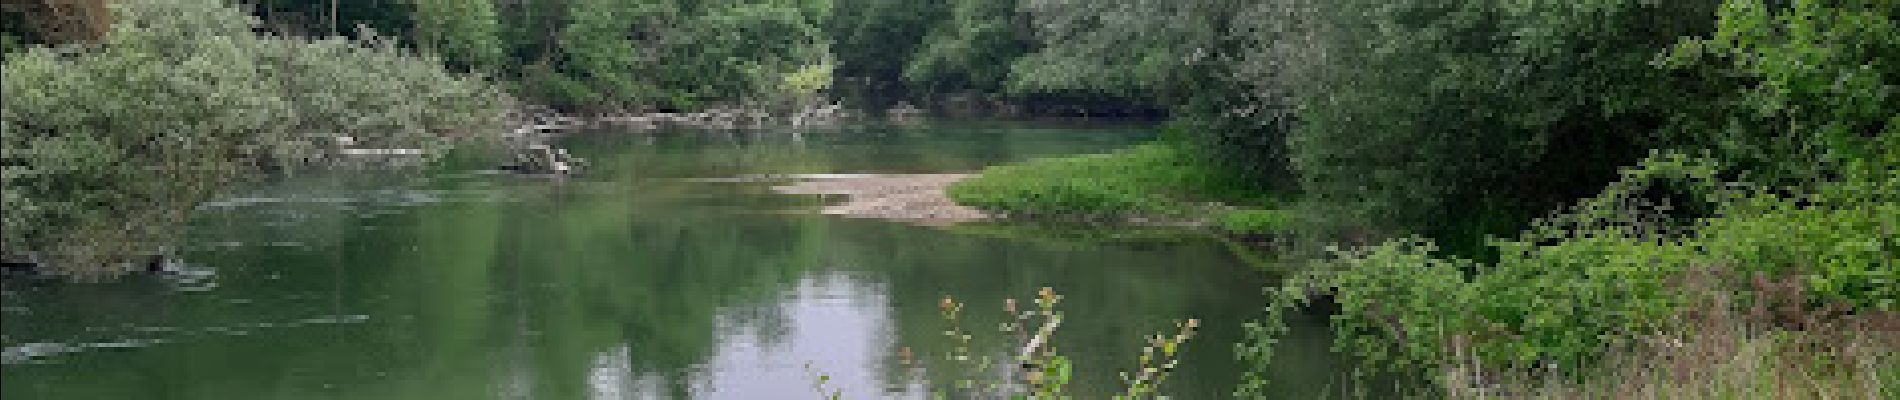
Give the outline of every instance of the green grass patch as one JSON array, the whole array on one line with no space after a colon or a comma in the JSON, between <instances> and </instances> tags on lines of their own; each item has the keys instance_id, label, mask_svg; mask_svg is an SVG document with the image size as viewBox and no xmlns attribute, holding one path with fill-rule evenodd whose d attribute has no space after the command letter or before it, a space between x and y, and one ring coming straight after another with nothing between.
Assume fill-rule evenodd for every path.
<instances>
[{"instance_id":1,"label":"green grass patch","mask_svg":"<svg viewBox=\"0 0 1900 400\"><path fill-rule=\"evenodd\" d=\"M1214 217L1215 226L1226 232L1239 235L1266 235L1283 234L1293 231L1296 224L1292 213L1286 210L1270 209L1241 209L1220 213Z\"/></svg>"},{"instance_id":2,"label":"green grass patch","mask_svg":"<svg viewBox=\"0 0 1900 400\"><path fill-rule=\"evenodd\" d=\"M1197 220L1215 210L1215 203L1236 206L1263 206L1275 203L1270 192L1235 174L1211 165L1181 144L1163 141L1144 144L1106 154L1043 159L988 168L977 177L957 183L948 189L948 195L959 203L987 211L1006 215L1090 220L1123 219L1134 217Z\"/></svg>"}]
</instances>

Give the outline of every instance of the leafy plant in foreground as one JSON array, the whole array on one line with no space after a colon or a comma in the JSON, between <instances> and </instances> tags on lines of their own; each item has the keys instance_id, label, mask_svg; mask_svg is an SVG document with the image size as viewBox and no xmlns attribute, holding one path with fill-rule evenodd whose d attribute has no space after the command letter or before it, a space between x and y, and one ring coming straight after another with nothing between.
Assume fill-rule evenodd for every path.
<instances>
[{"instance_id":1,"label":"leafy plant in foreground","mask_svg":"<svg viewBox=\"0 0 1900 400\"><path fill-rule=\"evenodd\" d=\"M939 308L948 326L942 333L956 345L942 356L942 360L956 370L957 376L933 394L937 397L1036 399L1068 399L1076 366L1070 358L1060 354L1054 338L1065 316L1055 308L1062 297L1045 286L1037 294L1030 309L1019 310L1016 299L1006 299L1004 309L1012 318L997 327L997 331L1009 335L1014 346L1005 355L997 356L980 353L973 348L975 336L961 326L964 304L946 296L939 304ZM1179 364L1181 349L1199 327L1199 319L1178 322L1176 334L1150 336L1141 351L1134 369L1121 374L1123 389L1110 398L1131 400L1163 397L1160 387ZM813 388L828 398L838 398L842 393L829 385L830 375L815 372ZM926 368L928 363L919 362L915 367Z\"/></svg>"}]
</instances>

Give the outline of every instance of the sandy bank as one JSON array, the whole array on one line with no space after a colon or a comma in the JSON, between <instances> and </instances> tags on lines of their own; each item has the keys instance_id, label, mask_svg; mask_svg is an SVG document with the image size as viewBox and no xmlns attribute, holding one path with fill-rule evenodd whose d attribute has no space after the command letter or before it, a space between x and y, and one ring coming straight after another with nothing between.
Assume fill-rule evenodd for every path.
<instances>
[{"instance_id":1,"label":"sandy bank","mask_svg":"<svg viewBox=\"0 0 1900 400\"><path fill-rule=\"evenodd\" d=\"M975 175L971 174L881 174L877 175L843 175L822 177L774 187L774 191L789 194L845 195L849 198L842 203L825 207L822 212L826 214L853 217L886 219L925 224L945 224L986 219L991 216L978 210L956 204L945 195L945 188L951 184Z\"/></svg>"}]
</instances>

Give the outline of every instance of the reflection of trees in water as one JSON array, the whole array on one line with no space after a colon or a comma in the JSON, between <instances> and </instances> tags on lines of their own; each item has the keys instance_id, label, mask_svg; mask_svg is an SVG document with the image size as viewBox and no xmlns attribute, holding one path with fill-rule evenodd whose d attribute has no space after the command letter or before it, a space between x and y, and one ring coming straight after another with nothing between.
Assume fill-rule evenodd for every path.
<instances>
[{"instance_id":1,"label":"reflection of trees in water","mask_svg":"<svg viewBox=\"0 0 1900 400\"><path fill-rule=\"evenodd\" d=\"M975 164L966 157L1018 158L1020 151L1059 153L1063 137L1011 139L1012 144L987 147L961 140L810 136L805 150L766 140L709 145L690 138L661 138L652 144L578 141L573 151L596 162L596 176L561 182L496 177L377 175L304 175L249 197L312 200L264 203L202 212L187 249L191 261L219 267L220 289L185 299L161 292L122 299L120 308L52 305L49 310L102 310L89 324L141 321L161 324L275 321L339 314L369 315L365 322L348 326L290 329L219 339L216 345L167 345L10 373L92 377L133 375L123 387L59 388L65 398L115 398L110 391L139 386L157 388L158 397L239 398L271 388L314 389L330 383L338 397L483 399L512 393L543 398L582 398L597 390L590 377L603 376L638 393L685 399L714 375L703 369L734 331L775 347L801 339L783 296L805 278L837 272L876 285L890 308L874 322L921 357L935 357L942 327L934 304L946 292L972 303L972 317L1000 318L1000 300L1052 284L1072 296L1070 317L1099 320L1067 327L1077 350L1116 346L1114 357L1132 358L1140 336L1168 326L1166 317L1209 316L1220 296L1195 300L1197 289L1235 285L1203 274L1168 268L1113 267L1133 263L1210 263L1211 254L1119 251L1103 255L1030 248L1019 242L961 237L920 228L826 217L747 214L815 205L819 199L771 194L765 188L679 181L684 178L791 172L850 172L879 165L909 165L905 153L901 140L936 142L955 155L926 161L946 166ZM1225 346L1196 341L1194 359L1231 359ZM1159 317L1122 325L1112 317L1122 312ZM404 204L406 194L437 195L444 202ZM362 199L349 202L314 201L332 196ZM1082 290L1065 286L1103 284L1110 288ZM1119 368L1132 362L1096 363ZM502 201L480 201L500 192ZM1094 330L1123 329L1098 336Z\"/></svg>"},{"instance_id":2,"label":"reflection of trees in water","mask_svg":"<svg viewBox=\"0 0 1900 400\"><path fill-rule=\"evenodd\" d=\"M760 346L768 348L781 346L787 342L793 332L791 317L779 302L743 303L724 308L719 314L720 318L716 322L718 334L730 340L740 337L749 338Z\"/></svg>"},{"instance_id":3,"label":"reflection of trees in water","mask_svg":"<svg viewBox=\"0 0 1900 400\"><path fill-rule=\"evenodd\" d=\"M530 340L534 349L566 353L542 356L541 368L558 370L590 365L587 360L617 348L627 349L627 370L634 372L648 389L659 388L681 398L692 389L694 368L712 357L722 337L736 331L755 333L762 341L780 341L787 332L787 317L775 306L779 290L794 281L813 259L800 253L795 226L714 212L653 213L651 208L628 206L623 202L643 196L579 197L560 204L559 212L514 211L508 226L520 227L502 247L515 250L520 259L507 262L523 276L514 283L532 288L526 297L527 309L543 332ZM542 386L563 386L577 381L588 373L547 373Z\"/></svg>"},{"instance_id":4,"label":"reflection of trees in water","mask_svg":"<svg viewBox=\"0 0 1900 400\"><path fill-rule=\"evenodd\" d=\"M1187 394L1225 395L1234 378L1230 345L1238 339L1239 322L1251 317L1260 283L1230 278L1245 272L1205 270L1241 266L1217 246L1196 244L1141 249L1136 246L1070 246L1066 248L1027 247L1023 242L955 236L941 232L875 222L813 218L741 218L710 212L705 215L634 217L641 222L622 230L638 233L642 253L671 252L653 261L688 268L651 268L647 273L671 273L683 276L637 278L679 283L652 288L674 299L706 299L679 305L695 311L634 317L645 335L725 332L693 316L734 315L733 319L755 321L750 329L771 332L786 321L770 295L809 268L867 271L890 282L888 293L897 346L912 346L915 358L928 359L943 354L942 321L935 307L944 293L972 303L968 328L984 328L1002 321L1001 299L1026 296L1042 285L1053 285L1069 296L1071 324L1064 329L1062 345L1087 368L1082 381L1102 393L1114 385L1117 370L1131 366L1144 336L1171 327L1172 318L1198 317L1216 322L1189 346L1188 369L1172 386L1198 388ZM851 145L853 153L836 157L818 151L788 152L782 147L738 141L705 153L668 150L665 138L648 155L639 150L614 161L619 169L643 168L649 177L710 177L789 171L850 172L839 165L875 164L855 157L884 157L916 150L892 145L886 153L877 139L806 136L815 140L838 140L814 148L825 150ZM686 368L708 354L684 349L716 349L708 335L687 334L673 340L633 334L634 354ZM634 211L688 207L692 195L628 196L649 203L626 207ZM668 165L712 161L697 157L724 159L718 173L707 174L706 169L654 170L645 163ZM888 386L900 386L913 380L893 356L884 359ZM705 186L648 183L639 190L690 193ZM945 140L942 147L953 149L969 146L973 155L1007 146ZM782 204L788 202L767 197L758 199L720 199L718 204ZM702 294L721 291L696 285L724 281L732 295ZM636 348L657 343L683 343L670 351ZM1022 147L1033 148L1045 144L1030 136L1021 136ZM1010 158L1018 149L982 155L978 158ZM820 157L834 167L822 167L803 157ZM944 164L969 163L969 156L955 156ZM986 348L1004 348L1004 342L979 343ZM776 267L784 273L755 272ZM719 307L694 307L700 304L724 304ZM675 226L671 231L652 226ZM673 324L691 324L691 330Z\"/></svg>"},{"instance_id":5,"label":"reflection of trees in water","mask_svg":"<svg viewBox=\"0 0 1900 400\"><path fill-rule=\"evenodd\" d=\"M162 291L113 303L130 307L45 304L49 310L99 310L101 314L82 325L47 328L41 332L80 331L87 325L111 325L132 318L151 326L222 319L253 320L339 312L371 315L367 322L346 332L309 330L262 333L259 338L278 347L243 355L254 368L219 367L200 370L194 374L228 374L214 381L274 385L273 371L315 371L315 380L368 383L389 379L352 373L365 370L397 379L401 397L472 398L493 396L492 388L550 398L584 397L601 355L620 350L638 388L686 397L700 377L695 368L711 358L726 331L750 331L762 341L779 342L789 333L789 316L776 307L777 295L816 260L813 243L801 242L802 226L708 211L655 213L611 196L572 196L536 201L435 204L386 215L359 215L368 205L354 209L307 203L260 204L209 214L194 239L244 242L236 246L208 246L195 250L206 262L224 266L224 287L201 304L184 304ZM163 369L188 364L182 357L141 353L135 365ZM294 225L266 224L291 210L302 215ZM132 366L83 364L95 375ZM55 297L101 303L114 297L79 295ZM256 302L245 307L222 303L229 298ZM260 245L272 241L304 243L293 247ZM128 294L123 288L75 286ZM424 392L426 386L464 389ZM233 393L243 393L242 385L229 385ZM297 197L280 193L258 198ZM217 348L246 347L222 342Z\"/></svg>"},{"instance_id":6,"label":"reflection of trees in water","mask_svg":"<svg viewBox=\"0 0 1900 400\"><path fill-rule=\"evenodd\" d=\"M1054 341L1062 353L1077 361L1077 394L1083 397L1105 397L1121 385L1116 373L1133 367L1144 338L1173 328L1173 320L1195 317L1209 322L1208 328L1187 345L1182 372L1171 377L1170 390L1185 398L1226 398L1238 371L1230 347L1239 337L1239 323L1252 316L1250 308L1258 304L1260 282L1218 245L1196 242L1162 246L1099 245L1078 244L1042 245L1016 240L951 235L943 232L895 226L867 224L835 229L833 257L841 264L883 272L891 281L891 299L899 346L910 347L914 357L932 366L925 372L938 384L950 383L958 374L942 357L956 346L941 333L947 327L937 307L945 294L967 304L960 324L976 336L973 351L1001 356L1018 343L993 329L1007 318L1002 304L1006 298L1028 299L1040 286L1052 286L1065 296L1061 307L1067 318ZM910 372L893 358L885 368L890 383L910 382Z\"/></svg>"}]
</instances>

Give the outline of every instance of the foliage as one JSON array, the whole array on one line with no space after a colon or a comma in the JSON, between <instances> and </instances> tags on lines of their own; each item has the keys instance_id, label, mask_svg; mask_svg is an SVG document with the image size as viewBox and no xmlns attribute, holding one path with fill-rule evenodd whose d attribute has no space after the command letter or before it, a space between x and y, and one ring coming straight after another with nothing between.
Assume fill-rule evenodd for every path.
<instances>
[{"instance_id":1,"label":"foliage","mask_svg":"<svg viewBox=\"0 0 1900 400\"><path fill-rule=\"evenodd\" d=\"M1283 96L1263 95L1275 83L1248 72L1252 61L1275 58L1261 55L1261 28L1286 22L1267 18L1267 11L1285 8L1284 1L1199 0L1162 2L1099 2L1068 0L1033 0L1022 3L1021 10L1028 15L1037 43L1032 52L1014 61L1009 81L1010 90L1017 93L1045 93L1098 96L1166 108L1174 122L1183 127L1179 138L1195 146L1193 151L1209 156L1220 168L1235 171L1284 192L1290 191L1284 149L1288 102Z\"/></svg>"},{"instance_id":2,"label":"foliage","mask_svg":"<svg viewBox=\"0 0 1900 400\"><path fill-rule=\"evenodd\" d=\"M1900 241L1891 233L1900 216L1893 190L1900 180L1834 183L1849 193L1885 193L1857 198L1791 197L1724 184L1713 178L1711 163L1680 157L1658 157L1568 213L1545 220L1518 239L1495 242L1501 259L1490 265L1437 256L1430 242L1410 238L1341 254L1339 260L1289 283L1282 295L1330 294L1341 310L1336 322L1340 348L1363 356L1372 365L1438 372L1468 355L1498 369L1513 371L1556 366L1565 371L1587 367L1601 352L1630 345L1647 333L1687 330L1673 318L1691 309L1678 280L1697 271L1712 269L1740 276L1797 277L1815 303L1869 312L1900 308L1900 271L1893 262L1900 259ZM1697 198L1717 204L1711 217L1672 215L1676 201L1652 201L1664 181L1673 181ZM1736 290L1741 281L1726 281L1712 290Z\"/></svg>"},{"instance_id":3,"label":"foliage","mask_svg":"<svg viewBox=\"0 0 1900 400\"><path fill-rule=\"evenodd\" d=\"M8 33L0 32L0 57L4 57L5 55L24 50L27 46L23 42L23 40L19 37Z\"/></svg>"},{"instance_id":4,"label":"foliage","mask_svg":"<svg viewBox=\"0 0 1900 400\"><path fill-rule=\"evenodd\" d=\"M1880 2L1800 2L1772 5L1752 0L1724 1L1712 34L1659 51L1650 39L1626 50L1603 46L1594 63L1564 62L1548 45L1624 42L1596 32L1595 39L1574 37L1573 27L1650 18L1626 12L1654 6L1629 2L1567 3L1587 13L1553 13L1543 5L1493 10L1507 18L1455 6L1428 13L1377 14L1406 8L1355 9L1347 15L1373 15L1362 32L1370 43L1398 43L1420 36L1441 46L1483 45L1448 57L1411 45L1373 46L1388 51L1343 53L1357 78L1332 87L1322 70L1299 74L1333 90L1304 112L1292 142L1295 165L1322 198L1342 198L1339 185L1427 191L1406 200L1357 188L1356 200L1387 199L1381 215L1404 219L1401 209L1459 198L1459 184L1432 180L1437 176L1512 188L1492 170L1512 170L1499 160L1558 148L1559 137L1512 142L1511 136L1487 136L1532 126L1531 139L1580 123L1611 127L1591 134L1656 132L1655 137L1619 140L1640 147L1710 147L1712 152L1655 154L1591 197L1510 239L1493 241L1498 260L1482 263L1446 256L1428 240L1404 239L1349 252L1275 291L1277 300L1240 353L1251 362L1266 362L1266 348L1285 328L1274 323L1286 311L1323 293L1338 303L1339 348L1363 356L1371 366L1430 373L1455 392L1495 374L1601 379L1587 376L1606 352L1639 350L1658 333L1694 336L1703 328L1687 316L1709 310L1696 301L1706 293L1735 295L1738 307L1786 307L1794 312L1881 315L1900 308L1900 248L1892 221L1900 221L1900 149L1893 116L1897 27L1893 5ZM1474 56L1490 46L1501 49L1499 60L1557 67L1558 81L1582 90L1569 97L1523 98L1563 92L1512 83L1474 90L1456 79L1459 71L1499 71ZM1513 17L1596 16L1596 21L1501 29L1484 24L1511 26ZM1368 179L1347 177L1353 157L1396 154ZM1802 301L1782 301L1760 290L1767 280L1786 277ZM1749 335L1789 328L1785 320L1767 320L1745 327ZM1643 53L1663 54L1664 68L1645 71ZM1649 90L1688 94L1668 108ZM1384 143L1395 132L1420 132L1446 132ZM1685 287L1684 282L1706 274L1718 277L1704 287ZM1661 14L1696 15L1699 6L1690 4ZM1465 139L1465 131L1482 140L1457 146L1443 145ZM1261 394L1257 378L1241 393ZM1413 115L1352 109L1411 110ZM1449 103L1467 110L1428 111ZM1340 136L1345 132L1379 132L1369 137ZM1541 69L1531 69L1511 78L1539 76ZM1410 34L1387 37L1395 26ZM1527 157L1506 163L1538 164Z\"/></svg>"},{"instance_id":5,"label":"foliage","mask_svg":"<svg viewBox=\"0 0 1900 400\"><path fill-rule=\"evenodd\" d=\"M494 3L486 1L438 0L419 0L414 2L415 12L414 36L420 47L440 56L451 65L482 70L493 70L501 61L503 47L500 36L500 24Z\"/></svg>"},{"instance_id":6,"label":"foliage","mask_svg":"<svg viewBox=\"0 0 1900 400\"><path fill-rule=\"evenodd\" d=\"M817 96L830 87L833 80L836 66L828 64L816 64L803 66L782 76L777 92L793 99L807 99Z\"/></svg>"},{"instance_id":7,"label":"foliage","mask_svg":"<svg viewBox=\"0 0 1900 400\"><path fill-rule=\"evenodd\" d=\"M1900 145L1900 112L1900 87L1900 24L1893 17L1900 14L1900 3L1875 0L1768 2L1757 0L1724 1L1717 31L1708 38L1685 40L1666 55L1667 64L1678 70L1712 69L1709 73L1724 79L1719 99L1708 112L1684 115L1679 132L1693 142L1709 144L1724 159L1747 171L1751 181L1779 185L1794 185L1827 180L1847 163L1879 157L1880 151ZM1883 165L1900 165L1889 151Z\"/></svg>"},{"instance_id":8,"label":"foliage","mask_svg":"<svg viewBox=\"0 0 1900 400\"><path fill-rule=\"evenodd\" d=\"M680 99L682 88L664 89L655 80L668 76L663 73L666 44L685 23L677 2L665 1L632 3L615 1L591 0L573 2L569 9L570 21L560 32L558 46L553 56L565 59L530 71L525 85L546 90L529 90L557 106L615 108L667 103Z\"/></svg>"},{"instance_id":9,"label":"foliage","mask_svg":"<svg viewBox=\"0 0 1900 400\"><path fill-rule=\"evenodd\" d=\"M481 81L444 72L433 59L408 55L384 43L264 38L253 33L257 20L213 0L141 0L122 3L122 20L99 47L38 48L9 57L4 66L5 108L0 114L6 161L6 252L45 251L49 257L82 257L83 243L96 241L78 233L164 229L193 205L230 182L256 172L297 167L317 158L333 136L346 133L373 147L435 148L441 139L476 133L497 122L502 97Z\"/></svg>"},{"instance_id":10,"label":"foliage","mask_svg":"<svg viewBox=\"0 0 1900 400\"><path fill-rule=\"evenodd\" d=\"M1419 229L1450 212L1485 202L1542 212L1614 179L1614 169L1641 158L1651 132L1659 128L1694 82L1650 66L1653 56L1682 36L1706 33L1713 15L1707 1L1659 2L1636 0L1549 2L1481 0L1452 3L1424 1L1357 1L1314 3L1289 16L1297 29L1272 40L1272 46L1288 48L1268 56L1296 55L1305 63L1280 63L1270 76L1299 103L1298 124L1287 137L1288 155L1305 189L1318 202L1348 204L1365 221Z\"/></svg>"},{"instance_id":11,"label":"foliage","mask_svg":"<svg viewBox=\"0 0 1900 400\"><path fill-rule=\"evenodd\" d=\"M690 69L678 70L678 75L700 92L719 98L743 98L754 95L758 100L777 100L781 95L785 78L810 68L829 69L829 46L817 24L826 16L801 3L787 4L737 4L708 10L692 22L686 47L679 48L674 54L688 61L682 66Z\"/></svg>"},{"instance_id":12,"label":"foliage","mask_svg":"<svg viewBox=\"0 0 1900 400\"><path fill-rule=\"evenodd\" d=\"M540 56L543 61L523 60L525 91L559 107L596 109L697 108L711 102L770 101L810 95L828 85L815 85L810 76L830 69L828 46L819 27L825 16L814 2L709 2L576 0L564 12L570 19L559 31L559 41ZM804 80L800 85L787 85L792 80Z\"/></svg>"},{"instance_id":13,"label":"foliage","mask_svg":"<svg viewBox=\"0 0 1900 400\"><path fill-rule=\"evenodd\" d=\"M1775 281L1758 277L1739 293L1717 286L1722 276L1698 272L1679 283L1692 308L1680 317L1687 329L1639 336L1640 342L1607 353L1597 364L1579 372L1590 379L1579 381L1555 380L1520 371L1484 373L1477 362L1463 363L1447 372L1448 386L1453 398L1494 398L1500 395L1546 399L1589 398L1671 398L1884 399L1900 393L1900 378L1893 375L1900 367L1900 314L1878 313L1843 314L1832 310L1803 309L1810 301L1797 276Z\"/></svg>"},{"instance_id":14,"label":"foliage","mask_svg":"<svg viewBox=\"0 0 1900 400\"><path fill-rule=\"evenodd\" d=\"M1219 214L1214 221L1222 230L1231 233L1243 235L1268 235L1296 231L1294 218L1291 213L1285 210L1234 210Z\"/></svg>"},{"instance_id":15,"label":"foliage","mask_svg":"<svg viewBox=\"0 0 1900 400\"><path fill-rule=\"evenodd\" d=\"M571 111L703 108L718 104L797 99L810 96L781 84L792 75L828 69L832 64L826 27L836 6L829 0L770 1L584 0L541 2L506 2L431 0L355 4L334 8L331 0L248 0L276 31L308 36L328 36L332 17L344 34L358 24L400 38L405 46L438 56L452 68L497 76L518 95L530 101Z\"/></svg>"},{"instance_id":16,"label":"foliage","mask_svg":"<svg viewBox=\"0 0 1900 400\"><path fill-rule=\"evenodd\" d=\"M910 96L909 81L905 79L905 72L919 48L924 45L925 37L946 23L950 2L920 2L904 0L833 0L832 18L825 23L826 35L833 44L831 50L837 62L838 88L848 96L858 97L880 106Z\"/></svg>"},{"instance_id":17,"label":"foliage","mask_svg":"<svg viewBox=\"0 0 1900 400\"><path fill-rule=\"evenodd\" d=\"M951 2L948 17L923 38L916 52L909 58L903 74L907 81L933 92L974 91L992 93L1000 92L1010 77L1009 66L1030 49L1030 33L1016 9L1017 0L967 0Z\"/></svg>"},{"instance_id":18,"label":"foliage","mask_svg":"<svg viewBox=\"0 0 1900 400\"><path fill-rule=\"evenodd\" d=\"M1070 0L1030 0L1023 3L1020 8L1030 16L1036 38L1043 43L1038 49L1015 62L1010 83L1015 91L1061 91L1074 90L1132 96L1151 95L1164 99L1165 104L1178 104L1196 80L1215 78L1199 68L1217 60L1221 48L1238 3L1224 0L1205 0L1170 2L1097 2Z\"/></svg>"},{"instance_id":19,"label":"foliage","mask_svg":"<svg viewBox=\"0 0 1900 400\"><path fill-rule=\"evenodd\" d=\"M1062 399L1071 397L1068 390L1076 368L1074 361L1058 352L1055 336L1064 319L1064 314L1055 308L1062 296L1044 286L1032 300L1034 307L1019 311L1015 299L1005 300L1004 310L1012 317L997 329L1013 337L1011 354L998 358L972 352L973 335L962 328L960 315L966 305L946 296L940 303L940 310L949 327L942 333L958 344L944 357L945 361L961 369L965 375L950 384L951 391L938 391L939 396L951 393L964 397L1000 397L1032 399ZM1160 387L1179 364L1182 348L1199 327L1199 320L1191 319L1177 324L1177 333L1170 335L1154 335L1147 338L1133 370L1120 374L1125 389L1111 398L1130 400L1162 397ZM825 377L820 375L820 388Z\"/></svg>"}]
</instances>

